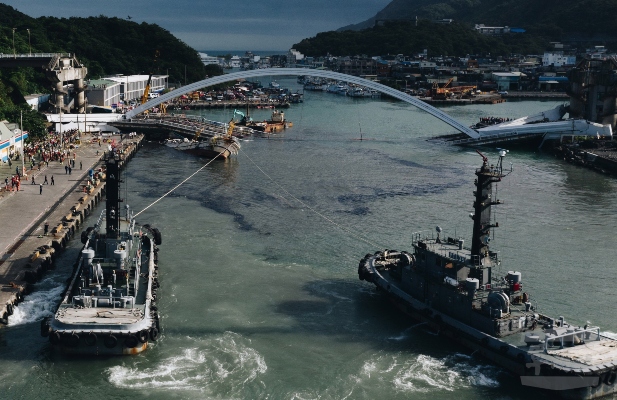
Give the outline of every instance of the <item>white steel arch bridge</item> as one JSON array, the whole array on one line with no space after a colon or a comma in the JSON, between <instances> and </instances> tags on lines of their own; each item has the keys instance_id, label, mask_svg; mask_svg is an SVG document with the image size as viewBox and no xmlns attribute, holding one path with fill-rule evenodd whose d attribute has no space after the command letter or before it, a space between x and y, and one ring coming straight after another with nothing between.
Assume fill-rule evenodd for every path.
<instances>
[{"instance_id":1,"label":"white steel arch bridge","mask_svg":"<svg viewBox=\"0 0 617 400\"><path fill-rule=\"evenodd\" d=\"M337 80L355 84L370 88L411 104L420 109L430 114L471 138L476 139L480 137L479 133L438 109L418 99L400 91L381 84L358 77L330 71L300 68L271 68L236 72L205 79L179 88L162 95L147 102L124 114L124 119L130 119L143 112L164 102L169 101L181 95L198 90L202 88L237 80L265 76L309 76Z\"/></svg>"}]
</instances>

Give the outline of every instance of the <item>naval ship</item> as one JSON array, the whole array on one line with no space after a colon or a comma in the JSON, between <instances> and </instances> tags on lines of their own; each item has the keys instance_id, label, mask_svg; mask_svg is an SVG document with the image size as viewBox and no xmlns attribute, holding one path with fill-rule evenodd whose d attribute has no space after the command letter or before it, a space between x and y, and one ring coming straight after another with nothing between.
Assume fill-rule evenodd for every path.
<instances>
[{"instance_id":1,"label":"naval ship","mask_svg":"<svg viewBox=\"0 0 617 400\"><path fill-rule=\"evenodd\" d=\"M155 304L158 286L157 246L161 244L161 233L149 225L138 226L128 205L121 209L120 188L120 164L123 156L119 151L112 149L105 153L106 199L106 208L101 214L95 226L82 232L81 239L84 245L66 290L54 316L44 319L41 324L41 335L48 338L51 344L67 354L108 355L136 354L146 350L150 341L156 341L160 330L157 308Z\"/></svg>"},{"instance_id":2,"label":"naval ship","mask_svg":"<svg viewBox=\"0 0 617 400\"><path fill-rule=\"evenodd\" d=\"M491 231L500 225L491 219L491 208L501 204L493 192L493 185L499 182L511 172L503 170L503 160L507 151L501 150L497 165L489 165L488 159L478 151L484 161L476 173L472 219L473 223L471 247L466 246L462 238L441 237L442 228L436 227L437 233L429 238L414 233L413 252L386 250L367 255L359 262L359 278L372 283L389 297L398 308L415 319L425 322L433 329L518 376L523 385L546 391L552 396L573 399L593 399L617 393L617 340L602 334L599 327L569 323L563 316L553 317L540 313L531 294L524 289L524 280L521 271L510 271L504 276L497 276L492 269L500 264L497 252L489 249Z\"/></svg>"}]
</instances>

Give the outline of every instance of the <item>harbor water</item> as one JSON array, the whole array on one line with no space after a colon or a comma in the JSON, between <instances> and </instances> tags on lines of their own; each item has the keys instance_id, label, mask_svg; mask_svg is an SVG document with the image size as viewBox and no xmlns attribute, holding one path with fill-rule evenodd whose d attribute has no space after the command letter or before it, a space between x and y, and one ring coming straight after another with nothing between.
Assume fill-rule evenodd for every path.
<instances>
[{"instance_id":1,"label":"harbor water","mask_svg":"<svg viewBox=\"0 0 617 400\"><path fill-rule=\"evenodd\" d=\"M2 399L66 399L71 398L140 399L511 399L544 398L543 393L521 387L518 379L401 314L370 284L358 280L357 263L366 254L382 249L411 250L412 233L421 231L432 236L439 225L448 236L470 239L474 171L483 161L474 150L441 145L426 139L453 131L449 126L408 104L386 100L355 99L307 91L304 102L284 111L295 126L282 134L244 140L238 156L224 162L214 162L166 198L139 216L138 221L158 227L164 236L159 255L161 289L159 295L162 336L142 355L93 359L67 357L51 351L51 345L39 333L39 320L54 308L80 249L79 240L74 240L57 265L16 310L8 326L0 331L0 376ZM498 198L506 202L496 210L497 229L491 244L503 260L498 274L521 270L523 286L541 312L582 325L588 321L608 332L617 332L614 304L617 250L612 238L617 221L617 180L571 165L535 149L511 151L504 162L513 172L498 185ZM125 177L128 187L123 197L138 212L208 162L155 143L147 143L127 166ZM518 117L553 108L558 102L529 101L441 108L469 126L483 116ZM228 122L234 110L202 111L203 117ZM254 120L268 119L271 110L252 110ZM497 162L497 149L483 148L490 161ZM296 80L277 79L282 86L293 86Z\"/></svg>"}]
</instances>

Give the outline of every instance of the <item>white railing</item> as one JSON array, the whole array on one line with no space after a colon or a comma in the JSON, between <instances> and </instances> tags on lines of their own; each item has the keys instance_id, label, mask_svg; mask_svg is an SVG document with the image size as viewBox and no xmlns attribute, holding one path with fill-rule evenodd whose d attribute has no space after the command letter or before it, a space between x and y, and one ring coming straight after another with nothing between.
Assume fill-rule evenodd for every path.
<instances>
[{"instance_id":1,"label":"white railing","mask_svg":"<svg viewBox=\"0 0 617 400\"><path fill-rule=\"evenodd\" d=\"M58 55L61 57L70 57L73 55L70 53L36 53L18 54L14 54L0 53L0 59L3 58L13 58L11 59L20 58L50 58L55 56Z\"/></svg>"}]
</instances>

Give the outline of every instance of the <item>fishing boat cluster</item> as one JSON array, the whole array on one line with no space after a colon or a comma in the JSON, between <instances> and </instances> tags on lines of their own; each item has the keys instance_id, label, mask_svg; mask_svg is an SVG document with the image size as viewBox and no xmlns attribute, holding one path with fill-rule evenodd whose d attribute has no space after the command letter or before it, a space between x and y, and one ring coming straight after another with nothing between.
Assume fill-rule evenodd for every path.
<instances>
[{"instance_id":1,"label":"fishing boat cluster","mask_svg":"<svg viewBox=\"0 0 617 400\"><path fill-rule=\"evenodd\" d=\"M325 92L339 95L360 98L380 98L382 93L359 85L319 78L307 77L299 77L297 82L303 84L304 90Z\"/></svg>"}]
</instances>

